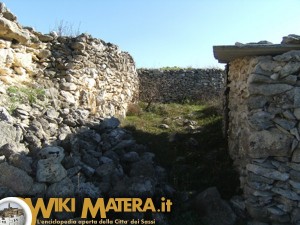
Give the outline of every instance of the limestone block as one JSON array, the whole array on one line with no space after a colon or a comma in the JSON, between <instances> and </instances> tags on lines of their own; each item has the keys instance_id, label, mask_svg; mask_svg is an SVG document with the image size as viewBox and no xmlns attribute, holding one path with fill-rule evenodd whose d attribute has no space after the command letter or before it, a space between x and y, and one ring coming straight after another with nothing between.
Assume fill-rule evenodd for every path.
<instances>
[{"instance_id":1,"label":"limestone block","mask_svg":"<svg viewBox=\"0 0 300 225\"><path fill-rule=\"evenodd\" d=\"M292 158L292 162L299 163L300 163L300 149L296 149L293 153Z\"/></svg>"},{"instance_id":2,"label":"limestone block","mask_svg":"<svg viewBox=\"0 0 300 225\"><path fill-rule=\"evenodd\" d=\"M0 172L1 170L0 177L0 184L4 186L9 188L19 195L26 195L29 191L31 188L33 184L33 180L27 173L20 169L9 165L5 162L2 163L0 163Z\"/></svg>"},{"instance_id":3,"label":"limestone block","mask_svg":"<svg viewBox=\"0 0 300 225\"><path fill-rule=\"evenodd\" d=\"M51 52L50 50L46 49L42 49L38 51L37 52L36 54L39 59L44 59L50 57L52 53Z\"/></svg>"},{"instance_id":4,"label":"limestone block","mask_svg":"<svg viewBox=\"0 0 300 225\"><path fill-rule=\"evenodd\" d=\"M296 126L297 122L296 120L289 120L276 117L276 118L273 119L273 121L284 129L288 131L292 129Z\"/></svg>"},{"instance_id":5,"label":"limestone block","mask_svg":"<svg viewBox=\"0 0 300 225\"><path fill-rule=\"evenodd\" d=\"M19 75L24 76L26 74L26 70L22 67L14 67L14 71Z\"/></svg>"},{"instance_id":6,"label":"limestone block","mask_svg":"<svg viewBox=\"0 0 300 225\"><path fill-rule=\"evenodd\" d=\"M293 89L293 86L286 84L259 84L261 85L254 84L250 84L249 87L249 93L255 95L255 94L260 95L271 96L280 94L292 89Z\"/></svg>"},{"instance_id":7,"label":"limestone block","mask_svg":"<svg viewBox=\"0 0 300 225\"><path fill-rule=\"evenodd\" d=\"M294 50L287 52L281 55L279 55L274 57L274 60L279 61L285 61L283 62L292 61L300 61L300 50Z\"/></svg>"},{"instance_id":8,"label":"limestone block","mask_svg":"<svg viewBox=\"0 0 300 225\"><path fill-rule=\"evenodd\" d=\"M293 101L294 99L294 107L296 108L300 108L300 87L296 87L292 90L294 90L293 93L294 97Z\"/></svg>"},{"instance_id":9,"label":"limestone block","mask_svg":"<svg viewBox=\"0 0 300 225\"><path fill-rule=\"evenodd\" d=\"M273 192L282 196L291 200L299 201L300 200L300 196L296 193L290 190L281 189L281 188L274 187L273 189L272 187L272 192Z\"/></svg>"},{"instance_id":10,"label":"limestone block","mask_svg":"<svg viewBox=\"0 0 300 225\"><path fill-rule=\"evenodd\" d=\"M10 67L12 63L13 59L13 51L10 49L0 49L0 67Z\"/></svg>"},{"instance_id":11,"label":"limestone block","mask_svg":"<svg viewBox=\"0 0 300 225\"><path fill-rule=\"evenodd\" d=\"M274 115L270 113L262 111L252 114L249 118L249 122L250 126L251 126L257 130L265 130L271 127L274 127L272 120L274 117Z\"/></svg>"},{"instance_id":12,"label":"limestone block","mask_svg":"<svg viewBox=\"0 0 300 225\"><path fill-rule=\"evenodd\" d=\"M64 153L64 149L62 147L56 146L49 146L44 148L39 151L38 155L40 159L53 159L53 161L60 163L63 159L65 155Z\"/></svg>"},{"instance_id":13,"label":"limestone block","mask_svg":"<svg viewBox=\"0 0 300 225\"><path fill-rule=\"evenodd\" d=\"M13 58L14 56L14 60L13 65L17 67L23 67L26 71L31 72L33 71L32 56L30 53L14 53Z\"/></svg>"},{"instance_id":14,"label":"limestone block","mask_svg":"<svg viewBox=\"0 0 300 225\"><path fill-rule=\"evenodd\" d=\"M282 39L281 45L282 44L300 44L300 37L299 35L291 34L287 35L289 36L284 36Z\"/></svg>"},{"instance_id":15,"label":"limestone block","mask_svg":"<svg viewBox=\"0 0 300 225\"><path fill-rule=\"evenodd\" d=\"M266 130L254 132L251 133L249 137L249 148L247 152L250 157L255 158L261 158L271 156L285 156L289 157L291 154L291 147L293 140L294 139L292 135L289 135L282 132L276 129L272 129L270 130Z\"/></svg>"},{"instance_id":16,"label":"limestone block","mask_svg":"<svg viewBox=\"0 0 300 225\"><path fill-rule=\"evenodd\" d=\"M12 70L8 68L4 67L2 68L0 68L0 75L5 76L11 76L12 74Z\"/></svg>"},{"instance_id":17,"label":"limestone block","mask_svg":"<svg viewBox=\"0 0 300 225\"><path fill-rule=\"evenodd\" d=\"M248 164L246 167L247 170L253 172L253 173L267 178L276 180L285 181L289 179L289 174L285 173L282 173L276 170L277 169L265 168L264 167L254 164Z\"/></svg>"},{"instance_id":18,"label":"limestone block","mask_svg":"<svg viewBox=\"0 0 300 225\"><path fill-rule=\"evenodd\" d=\"M59 182L53 184L49 186L46 195L49 197L73 197L74 195L74 186L70 178L66 177L66 178L62 180Z\"/></svg>"},{"instance_id":19,"label":"limestone block","mask_svg":"<svg viewBox=\"0 0 300 225\"><path fill-rule=\"evenodd\" d=\"M296 73L297 72L299 72L300 68L300 62L288 62L282 69L280 72L280 77L282 78L288 75L292 75Z\"/></svg>"},{"instance_id":20,"label":"limestone block","mask_svg":"<svg viewBox=\"0 0 300 225\"><path fill-rule=\"evenodd\" d=\"M70 104L75 104L76 102L76 100L74 96L69 92L61 90L60 92L63 97L64 97L66 102Z\"/></svg>"},{"instance_id":21,"label":"limestone block","mask_svg":"<svg viewBox=\"0 0 300 225\"><path fill-rule=\"evenodd\" d=\"M270 77L258 74L250 74L248 80L248 84L253 83L272 83L275 82L271 79L270 78Z\"/></svg>"},{"instance_id":22,"label":"limestone block","mask_svg":"<svg viewBox=\"0 0 300 225\"><path fill-rule=\"evenodd\" d=\"M0 147L8 143L19 143L22 137L22 131L18 129L16 129L13 125L6 123L8 122L0 121L0 128L1 132L0 139Z\"/></svg>"},{"instance_id":23,"label":"limestone block","mask_svg":"<svg viewBox=\"0 0 300 225\"><path fill-rule=\"evenodd\" d=\"M62 90L69 91L73 91L77 90L77 85L73 83L66 82L62 82L64 83L61 83L60 87Z\"/></svg>"},{"instance_id":24,"label":"limestone block","mask_svg":"<svg viewBox=\"0 0 300 225\"><path fill-rule=\"evenodd\" d=\"M3 17L0 17L0 38L11 40L16 40L22 44L27 44L30 40L31 36L33 36L29 31L24 29L20 29L16 23L12 22L7 19Z\"/></svg>"},{"instance_id":25,"label":"limestone block","mask_svg":"<svg viewBox=\"0 0 300 225\"><path fill-rule=\"evenodd\" d=\"M296 108L295 110L294 108L294 115L299 121L300 119L300 108Z\"/></svg>"},{"instance_id":26,"label":"limestone block","mask_svg":"<svg viewBox=\"0 0 300 225\"><path fill-rule=\"evenodd\" d=\"M36 174L38 183L39 182L42 182L55 183L60 181L66 177L67 176L67 172L61 164L55 161L55 159L51 158L47 158L49 159L41 159L38 161L37 168L37 174Z\"/></svg>"},{"instance_id":27,"label":"limestone block","mask_svg":"<svg viewBox=\"0 0 300 225\"><path fill-rule=\"evenodd\" d=\"M0 40L0 49L9 49L11 46L11 42L9 41L4 40Z\"/></svg>"}]
</instances>

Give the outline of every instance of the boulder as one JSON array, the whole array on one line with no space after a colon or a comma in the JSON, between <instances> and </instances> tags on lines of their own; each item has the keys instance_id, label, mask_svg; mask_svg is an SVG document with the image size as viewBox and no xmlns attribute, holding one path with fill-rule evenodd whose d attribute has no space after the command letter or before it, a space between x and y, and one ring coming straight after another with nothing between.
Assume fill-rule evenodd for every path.
<instances>
[{"instance_id":1,"label":"boulder","mask_svg":"<svg viewBox=\"0 0 300 225\"><path fill-rule=\"evenodd\" d=\"M253 158L262 158L270 156L288 156L288 158L291 154L291 148L293 140L294 139L292 135L289 135L280 131L276 129L271 129L269 130L264 130L250 133L249 138L249 143L250 143L247 150L248 155Z\"/></svg>"},{"instance_id":2,"label":"boulder","mask_svg":"<svg viewBox=\"0 0 300 225\"><path fill-rule=\"evenodd\" d=\"M22 137L22 132L21 130L6 122L2 121L0 121L0 128L1 132L0 139L0 147L8 143L18 143L21 141Z\"/></svg>"},{"instance_id":3,"label":"boulder","mask_svg":"<svg viewBox=\"0 0 300 225\"><path fill-rule=\"evenodd\" d=\"M4 162L0 164L0 172L1 170L0 177L0 184L10 189L19 195L26 195L32 187L33 185L33 179L24 171L20 169L10 165L8 163Z\"/></svg>"},{"instance_id":4,"label":"boulder","mask_svg":"<svg viewBox=\"0 0 300 225\"><path fill-rule=\"evenodd\" d=\"M230 206L226 201L222 200L217 188L213 187L211 187L202 192L195 197L194 204L195 208L201 217L203 222L206 222L211 225L234 225L236 221L236 216Z\"/></svg>"},{"instance_id":5,"label":"boulder","mask_svg":"<svg viewBox=\"0 0 300 225\"><path fill-rule=\"evenodd\" d=\"M68 197L73 197L74 195L74 186L70 178L66 177L66 178L62 180L59 182L53 184L48 187L46 195L49 197L59 197L63 198Z\"/></svg>"},{"instance_id":6,"label":"boulder","mask_svg":"<svg viewBox=\"0 0 300 225\"><path fill-rule=\"evenodd\" d=\"M15 40L19 42L21 44L26 44L30 43L31 39L35 37L35 36L28 31L28 30L20 28L17 24L3 17L0 17L0 38L7 40Z\"/></svg>"}]
</instances>

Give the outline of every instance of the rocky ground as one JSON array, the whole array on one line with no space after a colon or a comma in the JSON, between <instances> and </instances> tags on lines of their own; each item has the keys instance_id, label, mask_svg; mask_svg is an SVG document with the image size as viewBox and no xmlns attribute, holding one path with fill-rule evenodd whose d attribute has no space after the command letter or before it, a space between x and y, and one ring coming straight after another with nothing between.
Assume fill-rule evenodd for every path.
<instances>
[{"instance_id":1,"label":"rocky ground","mask_svg":"<svg viewBox=\"0 0 300 225\"><path fill-rule=\"evenodd\" d=\"M146 146L136 143L132 136L130 131L119 127L120 121L115 118L100 119L86 116L83 109L71 110L56 110L52 107L43 109L33 104L21 104L10 114L4 107L0 107L0 128L2 132L0 139L0 198L12 196L43 197L75 197L79 198L88 197L96 198L101 197L150 197L157 200L162 196L170 198L174 201L174 211L170 214L153 214L149 217L157 219L157 224L176 224L168 221L171 216L179 213L183 215L193 210L205 224L234 224L237 218L229 203L221 199L219 192L216 188L211 188L201 193L190 193L176 190L169 184L167 171L156 163L154 153ZM66 218L74 215L55 214L54 218ZM221 216L216 217L220 212L227 212ZM131 215L139 218L146 215ZM237 198L236 202L240 203Z\"/></svg>"}]
</instances>

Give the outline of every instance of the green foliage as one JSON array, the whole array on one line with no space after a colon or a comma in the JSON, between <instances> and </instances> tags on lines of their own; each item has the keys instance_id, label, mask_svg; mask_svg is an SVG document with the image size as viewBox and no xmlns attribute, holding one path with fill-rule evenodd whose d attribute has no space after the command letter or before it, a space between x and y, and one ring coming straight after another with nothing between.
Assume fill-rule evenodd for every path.
<instances>
[{"instance_id":1,"label":"green foliage","mask_svg":"<svg viewBox=\"0 0 300 225\"><path fill-rule=\"evenodd\" d=\"M23 87L11 86L7 88L7 93L9 96L9 109L11 112L14 111L18 104L30 104L37 103L38 100L43 100L45 97L45 93L44 89L27 87Z\"/></svg>"}]
</instances>

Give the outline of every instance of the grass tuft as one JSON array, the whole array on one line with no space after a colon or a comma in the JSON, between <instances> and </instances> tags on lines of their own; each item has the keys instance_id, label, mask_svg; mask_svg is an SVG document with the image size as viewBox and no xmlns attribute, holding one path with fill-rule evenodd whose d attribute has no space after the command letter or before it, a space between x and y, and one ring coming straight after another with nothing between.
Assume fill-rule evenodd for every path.
<instances>
[{"instance_id":1,"label":"grass tuft","mask_svg":"<svg viewBox=\"0 0 300 225\"><path fill-rule=\"evenodd\" d=\"M22 104L28 104L26 103L32 104L36 103L40 100L43 101L45 97L45 93L44 89L28 87L23 87L11 86L7 88L7 93L9 96L9 111L12 112L16 109L17 105Z\"/></svg>"}]
</instances>

